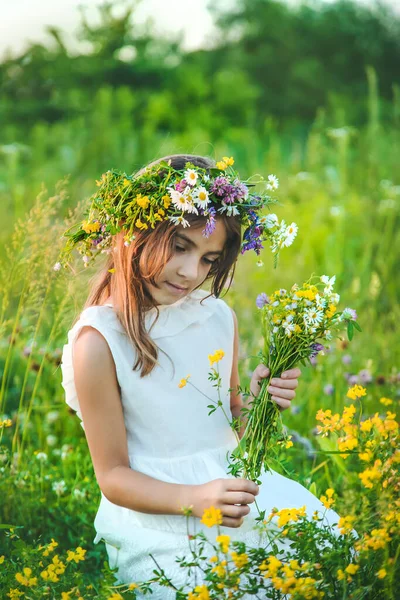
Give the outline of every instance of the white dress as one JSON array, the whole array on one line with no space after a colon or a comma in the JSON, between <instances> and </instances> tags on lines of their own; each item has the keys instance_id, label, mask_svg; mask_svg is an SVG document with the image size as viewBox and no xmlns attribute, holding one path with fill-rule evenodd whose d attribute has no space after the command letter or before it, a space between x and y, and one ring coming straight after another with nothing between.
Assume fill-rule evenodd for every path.
<instances>
[{"instance_id":1,"label":"white dress","mask_svg":"<svg viewBox=\"0 0 400 600\"><path fill-rule=\"evenodd\" d=\"M194 385L210 398L218 400L217 391L207 379L210 368L208 355L222 348L226 356L218 363L223 385L220 392L226 414L230 415L229 391L233 356L234 325L232 312L224 300L209 296L209 292L199 289L170 305L159 305L160 316L149 333L159 347L159 362L150 375L141 379L138 372L132 370L136 351L130 341L111 304L86 308L68 334L68 343L64 346L61 365L66 404L74 409L83 424L74 382L72 358L72 345L82 327L91 326L98 330L107 341L115 362L125 421L130 467L165 482L185 484L202 484L218 478L233 478L227 472L227 458L236 445L236 438L220 407L208 416L210 401L190 385L178 389L178 382L189 374ZM101 492L101 500L94 523L96 533L94 544L104 539L111 568L118 567L116 584L150 580L156 566L149 553L153 554L159 565L178 587L186 583L187 571L175 561L176 557L189 556L186 516L147 514L113 504ZM256 500L259 507L268 516L272 508L298 508L305 505L310 518L315 510L326 511L320 501L302 485L273 471L261 476L262 484ZM220 527L221 532L230 535L232 541L241 540L253 547L259 547L262 541L258 532L253 529L258 512L254 503L250 503L250 511L240 528ZM202 531L215 543L217 527L209 528L193 517L189 521L190 533ZM175 598L174 590L154 585L152 600L171 600ZM144 315L148 332L155 319L156 312L154 308ZM338 523L338 515L331 509L324 513L330 524ZM173 360L173 365L164 352Z\"/></svg>"}]
</instances>

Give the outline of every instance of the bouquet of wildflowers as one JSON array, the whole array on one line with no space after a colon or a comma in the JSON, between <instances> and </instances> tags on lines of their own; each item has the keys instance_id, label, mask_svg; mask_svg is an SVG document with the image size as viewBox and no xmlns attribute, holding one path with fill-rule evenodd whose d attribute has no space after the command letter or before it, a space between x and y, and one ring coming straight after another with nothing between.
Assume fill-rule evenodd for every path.
<instances>
[{"instance_id":1,"label":"bouquet of wildflowers","mask_svg":"<svg viewBox=\"0 0 400 600\"><path fill-rule=\"evenodd\" d=\"M291 369L299 362L305 363L324 350L323 341L332 339L334 332L346 327L349 340L353 338L354 328L362 331L357 322L356 310L345 308L342 312L336 311L340 296L332 290L336 278L325 276L312 277L300 287L295 283L289 291L283 289L277 290L269 297L264 293L259 295L256 303L261 312L264 347L259 354L261 360L270 370L270 377L263 380L259 395L252 401L250 409L245 409L248 417L245 432L238 447L233 453L233 458L243 460L244 452L248 453L245 462L246 475L256 481L260 474L263 466L269 471L268 458L276 444L282 444L286 439L278 406L271 398L271 394L267 391L271 378L280 376L283 371Z\"/></svg>"}]
</instances>

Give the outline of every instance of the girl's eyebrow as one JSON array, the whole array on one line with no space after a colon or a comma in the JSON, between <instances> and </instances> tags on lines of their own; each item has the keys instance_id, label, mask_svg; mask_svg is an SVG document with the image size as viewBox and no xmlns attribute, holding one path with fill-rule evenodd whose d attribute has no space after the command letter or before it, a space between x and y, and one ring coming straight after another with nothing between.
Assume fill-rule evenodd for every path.
<instances>
[{"instance_id":1,"label":"girl's eyebrow","mask_svg":"<svg viewBox=\"0 0 400 600\"><path fill-rule=\"evenodd\" d=\"M184 240L192 246L196 248L198 248L197 244L195 242L185 235L180 233L175 234L180 238ZM214 254L221 255L222 253L222 251L211 251L211 250L205 253L206 254Z\"/></svg>"}]
</instances>

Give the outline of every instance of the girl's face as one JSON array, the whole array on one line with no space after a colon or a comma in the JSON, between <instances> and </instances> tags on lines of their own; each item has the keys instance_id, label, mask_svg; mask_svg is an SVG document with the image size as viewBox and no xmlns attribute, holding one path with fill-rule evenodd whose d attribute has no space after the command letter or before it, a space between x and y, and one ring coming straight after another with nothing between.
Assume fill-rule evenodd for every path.
<instances>
[{"instance_id":1,"label":"girl's face","mask_svg":"<svg viewBox=\"0 0 400 600\"><path fill-rule=\"evenodd\" d=\"M181 225L177 226L177 232L174 242L174 250L172 258L166 264L162 272L156 280L157 287L150 284L145 284L156 304L172 304L189 293L203 283L209 272L213 262L217 260L222 253L227 239L224 223L217 218L215 231L207 238L202 235L204 225L196 228L192 226L185 228Z\"/></svg>"}]
</instances>

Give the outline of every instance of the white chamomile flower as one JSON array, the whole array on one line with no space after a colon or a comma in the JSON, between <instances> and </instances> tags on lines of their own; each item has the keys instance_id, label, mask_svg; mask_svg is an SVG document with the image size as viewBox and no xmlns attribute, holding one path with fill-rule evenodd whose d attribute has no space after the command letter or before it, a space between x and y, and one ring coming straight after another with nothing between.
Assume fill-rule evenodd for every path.
<instances>
[{"instance_id":1,"label":"white chamomile flower","mask_svg":"<svg viewBox=\"0 0 400 600\"><path fill-rule=\"evenodd\" d=\"M205 209L209 203L210 202L209 198L209 194L205 187L203 186L199 186L193 191L194 201L196 205L203 209Z\"/></svg>"},{"instance_id":2,"label":"white chamomile flower","mask_svg":"<svg viewBox=\"0 0 400 600\"><path fill-rule=\"evenodd\" d=\"M168 219L172 221L175 225L181 225L185 228L190 226L189 222L188 221L184 219L184 217L180 215L181 216L169 216Z\"/></svg>"},{"instance_id":3,"label":"white chamomile flower","mask_svg":"<svg viewBox=\"0 0 400 600\"><path fill-rule=\"evenodd\" d=\"M279 185L279 182L276 176L271 174L267 176L267 180L266 187L268 190L274 190L278 189Z\"/></svg>"},{"instance_id":4,"label":"white chamomile flower","mask_svg":"<svg viewBox=\"0 0 400 600\"><path fill-rule=\"evenodd\" d=\"M315 325L321 323L324 315L322 310L318 310L312 307L313 308L305 309L304 314L304 319L307 323L311 325Z\"/></svg>"},{"instance_id":5,"label":"white chamomile flower","mask_svg":"<svg viewBox=\"0 0 400 600\"><path fill-rule=\"evenodd\" d=\"M44 452L38 452L36 456L37 460L41 461L39 462L44 462L46 461L48 457L46 453Z\"/></svg>"},{"instance_id":6,"label":"white chamomile flower","mask_svg":"<svg viewBox=\"0 0 400 600\"><path fill-rule=\"evenodd\" d=\"M329 276L324 275L320 277L322 283L326 284L326 288L325 286L324 291L325 294L329 294L332 292L333 286L335 282L336 278L336 276L329 278Z\"/></svg>"},{"instance_id":7,"label":"white chamomile flower","mask_svg":"<svg viewBox=\"0 0 400 600\"><path fill-rule=\"evenodd\" d=\"M177 209L186 212L196 212L197 215L197 210L194 206L193 202L190 197L189 197L183 193L176 190L170 189L170 195L172 203Z\"/></svg>"},{"instance_id":8,"label":"white chamomile flower","mask_svg":"<svg viewBox=\"0 0 400 600\"><path fill-rule=\"evenodd\" d=\"M191 186L194 186L197 182L198 177L198 173L193 169L188 168L184 173L184 178L187 183Z\"/></svg>"},{"instance_id":9,"label":"white chamomile flower","mask_svg":"<svg viewBox=\"0 0 400 600\"><path fill-rule=\"evenodd\" d=\"M259 218L259 223L268 229L272 228L278 224L278 218L276 214L269 214L263 216Z\"/></svg>"},{"instance_id":10,"label":"white chamomile flower","mask_svg":"<svg viewBox=\"0 0 400 600\"><path fill-rule=\"evenodd\" d=\"M283 246L287 247L291 245L293 242L297 234L298 229L297 224L293 223L290 225L288 225L285 231L285 238L283 242Z\"/></svg>"}]
</instances>

